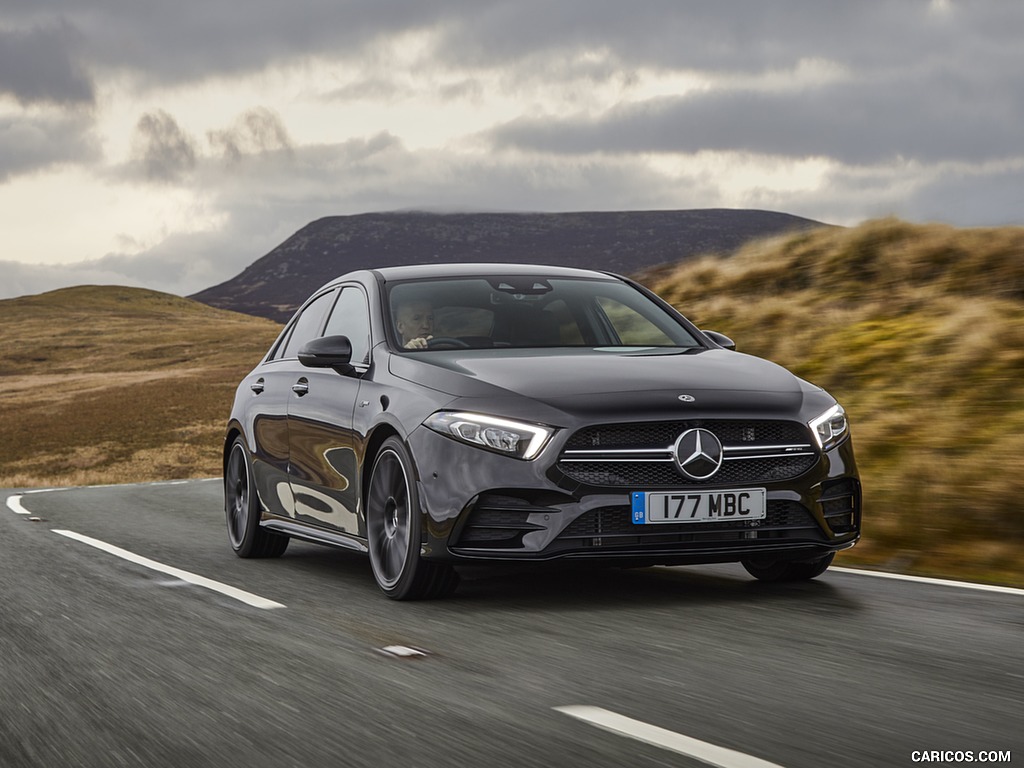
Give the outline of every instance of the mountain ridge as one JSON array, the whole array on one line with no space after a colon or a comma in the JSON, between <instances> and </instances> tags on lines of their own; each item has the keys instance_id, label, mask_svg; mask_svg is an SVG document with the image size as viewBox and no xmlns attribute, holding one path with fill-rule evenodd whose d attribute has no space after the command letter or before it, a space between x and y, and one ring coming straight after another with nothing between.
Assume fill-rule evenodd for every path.
<instances>
[{"instance_id":1,"label":"mountain ridge","mask_svg":"<svg viewBox=\"0 0 1024 768\"><path fill-rule=\"evenodd\" d=\"M233 278L188 297L210 305L284 322L315 288L344 273L358 269L436 262L487 262L538 263L596 269L628 274L710 253L730 253L750 241L769 236L830 226L813 220L773 211L721 209L545 213L441 213L425 211L404 211L325 217L312 221Z\"/></svg>"}]
</instances>

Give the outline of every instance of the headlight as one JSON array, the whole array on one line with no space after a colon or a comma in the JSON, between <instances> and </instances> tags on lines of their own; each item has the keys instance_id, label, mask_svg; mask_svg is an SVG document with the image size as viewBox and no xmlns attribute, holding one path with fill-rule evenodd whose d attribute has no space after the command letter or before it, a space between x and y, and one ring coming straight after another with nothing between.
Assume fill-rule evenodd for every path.
<instances>
[{"instance_id":1,"label":"headlight","mask_svg":"<svg viewBox=\"0 0 1024 768\"><path fill-rule=\"evenodd\" d=\"M467 443L526 460L535 459L556 430L546 426L526 423L475 413L441 411L433 414L423 422L425 426L439 433Z\"/></svg>"},{"instance_id":2,"label":"headlight","mask_svg":"<svg viewBox=\"0 0 1024 768\"><path fill-rule=\"evenodd\" d=\"M846 437L849 427L845 412L841 405L837 404L808 423L811 428L817 442L823 450L829 449Z\"/></svg>"}]
</instances>

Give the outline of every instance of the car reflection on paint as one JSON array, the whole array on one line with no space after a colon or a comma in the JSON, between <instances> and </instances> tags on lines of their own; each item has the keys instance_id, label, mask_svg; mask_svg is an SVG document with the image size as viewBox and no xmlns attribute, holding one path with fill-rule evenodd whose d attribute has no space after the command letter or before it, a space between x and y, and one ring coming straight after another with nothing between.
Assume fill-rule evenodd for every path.
<instances>
[{"instance_id":1,"label":"car reflection on paint","mask_svg":"<svg viewBox=\"0 0 1024 768\"><path fill-rule=\"evenodd\" d=\"M837 551L855 545L860 533L861 490L845 411L828 393L770 362L737 352L727 336L699 329L656 295L630 280L605 273L529 265L432 265L365 270L340 277L312 294L237 391L224 448L225 504L230 545L240 557L279 557L292 537L366 552L378 587L395 600L440 597L456 588L460 562L583 560L629 565L741 562L754 577L770 581L814 578L826 569Z\"/></svg>"}]
</instances>

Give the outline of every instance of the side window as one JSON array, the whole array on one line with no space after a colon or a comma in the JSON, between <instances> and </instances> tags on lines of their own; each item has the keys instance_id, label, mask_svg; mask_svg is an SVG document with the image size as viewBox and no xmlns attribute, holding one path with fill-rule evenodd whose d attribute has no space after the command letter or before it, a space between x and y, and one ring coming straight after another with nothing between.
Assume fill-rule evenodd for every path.
<instances>
[{"instance_id":1,"label":"side window","mask_svg":"<svg viewBox=\"0 0 1024 768\"><path fill-rule=\"evenodd\" d=\"M332 290L317 297L303 310L293 324L293 328L281 354L276 356L275 359L296 358L299 350L305 343L317 337L325 315L335 294Z\"/></svg>"},{"instance_id":2,"label":"side window","mask_svg":"<svg viewBox=\"0 0 1024 768\"><path fill-rule=\"evenodd\" d=\"M619 338L621 344L631 346L674 346L673 342L666 334L647 318L632 308L613 299L606 297L599 297L597 301Z\"/></svg>"},{"instance_id":3,"label":"side window","mask_svg":"<svg viewBox=\"0 0 1024 768\"><path fill-rule=\"evenodd\" d=\"M343 335L349 338L352 346L352 362L356 364L369 364L370 337L367 299L361 289L354 287L345 287L341 291L327 324L324 335Z\"/></svg>"}]
</instances>

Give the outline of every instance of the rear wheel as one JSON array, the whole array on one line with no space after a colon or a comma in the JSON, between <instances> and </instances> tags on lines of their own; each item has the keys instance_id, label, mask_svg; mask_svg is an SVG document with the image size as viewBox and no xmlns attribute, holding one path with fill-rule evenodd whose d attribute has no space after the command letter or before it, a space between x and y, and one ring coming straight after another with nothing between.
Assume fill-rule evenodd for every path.
<instances>
[{"instance_id":1,"label":"rear wheel","mask_svg":"<svg viewBox=\"0 0 1024 768\"><path fill-rule=\"evenodd\" d=\"M835 557L835 553L830 553L824 557L810 561L778 561L768 562L753 560L743 560L742 564L748 572L759 580L769 582L797 581L813 579L825 572Z\"/></svg>"},{"instance_id":2,"label":"rear wheel","mask_svg":"<svg viewBox=\"0 0 1024 768\"><path fill-rule=\"evenodd\" d=\"M374 463L366 501L366 523L370 560L376 582L385 595L396 600L428 599L442 597L452 592L458 584L458 575L450 565L423 560L419 554L422 528L420 506L410 456L402 441L391 436L383 443Z\"/></svg>"},{"instance_id":3,"label":"rear wheel","mask_svg":"<svg viewBox=\"0 0 1024 768\"><path fill-rule=\"evenodd\" d=\"M279 557L288 547L289 537L266 530L259 525L260 511L246 445L242 437L237 437L232 445L225 469L224 481L226 522L229 538L232 548L238 556L245 558Z\"/></svg>"}]
</instances>

